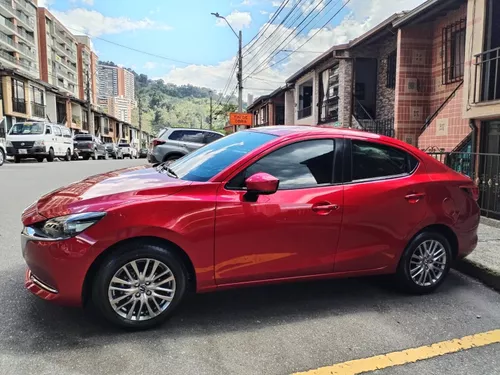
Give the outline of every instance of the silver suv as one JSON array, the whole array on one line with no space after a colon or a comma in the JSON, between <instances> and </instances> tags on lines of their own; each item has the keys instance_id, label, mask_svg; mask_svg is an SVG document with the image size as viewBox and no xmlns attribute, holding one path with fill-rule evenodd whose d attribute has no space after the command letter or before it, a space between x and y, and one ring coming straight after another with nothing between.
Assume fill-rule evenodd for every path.
<instances>
[{"instance_id":1,"label":"silver suv","mask_svg":"<svg viewBox=\"0 0 500 375\"><path fill-rule=\"evenodd\" d=\"M205 145L210 143L223 137L223 135L214 131L200 129L178 128L167 128L162 130L157 138L152 141L152 150L148 155L148 161L151 163L157 163L176 160L200 148Z\"/></svg>"}]
</instances>

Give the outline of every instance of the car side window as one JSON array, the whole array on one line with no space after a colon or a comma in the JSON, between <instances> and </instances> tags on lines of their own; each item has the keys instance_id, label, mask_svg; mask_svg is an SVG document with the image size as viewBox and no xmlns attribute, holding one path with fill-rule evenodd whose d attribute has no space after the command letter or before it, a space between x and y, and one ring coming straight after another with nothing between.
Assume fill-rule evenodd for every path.
<instances>
[{"instance_id":1,"label":"car side window","mask_svg":"<svg viewBox=\"0 0 500 375\"><path fill-rule=\"evenodd\" d=\"M52 134L52 128L50 126L46 126L45 134Z\"/></svg>"},{"instance_id":2,"label":"car side window","mask_svg":"<svg viewBox=\"0 0 500 375\"><path fill-rule=\"evenodd\" d=\"M241 189L245 188L245 180L252 175L256 173L263 172L270 174L279 179L279 190L285 190L303 188L308 188L332 184L333 182L333 169L335 145L334 140L330 139L326 140L312 140L299 142L285 146L265 156L240 173L229 182L227 186L230 189Z\"/></svg>"},{"instance_id":3,"label":"car side window","mask_svg":"<svg viewBox=\"0 0 500 375\"><path fill-rule=\"evenodd\" d=\"M180 131L175 131L170 135L169 139L172 140L176 140L182 142L188 142L204 144L204 132L202 131L190 130L178 130Z\"/></svg>"},{"instance_id":4,"label":"car side window","mask_svg":"<svg viewBox=\"0 0 500 375\"><path fill-rule=\"evenodd\" d=\"M411 173L415 169L418 164L418 160L406 152L396 148L380 144L362 141L352 140L352 181L397 176Z\"/></svg>"},{"instance_id":5,"label":"car side window","mask_svg":"<svg viewBox=\"0 0 500 375\"><path fill-rule=\"evenodd\" d=\"M217 140L223 137L223 135L215 133L211 133L207 132L208 133L205 133L203 142L204 144L208 144Z\"/></svg>"},{"instance_id":6,"label":"car side window","mask_svg":"<svg viewBox=\"0 0 500 375\"><path fill-rule=\"evenodd\" d=\"M60 128L56 126L53 127L54 131L54 134L57 136L62 136L62 133Z\"/></svg>"},{"instance_id":7,"label":"car side window","mask_svg":"<svg viewBox=\"0 0 500 375\"><path fill-rule=\"evenodd\" d=\"M63 136L66 138L71 138L71 133L69 129L65 128L63 128Z\"/></svg>"}]
</instances>

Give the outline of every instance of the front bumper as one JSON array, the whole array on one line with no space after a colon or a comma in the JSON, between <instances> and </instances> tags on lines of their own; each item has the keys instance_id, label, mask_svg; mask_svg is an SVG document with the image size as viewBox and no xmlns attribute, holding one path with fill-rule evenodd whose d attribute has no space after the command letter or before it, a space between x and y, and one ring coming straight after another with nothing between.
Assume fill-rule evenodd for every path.
<instances>
[{"instance_id":1,"label":"front bumper","mask_svg":"<svg viewBox=\"0 0 500 375\"><path fill-rule=\"evenodd\" d=\"M26 157L26 158L38 156L45 156L48 154L45 146L32 146L34 147L23 149L19 149L12 147L7 147L6 151L8 156L11 156ZM23 151L20 150L25 150Z\"/></svg>"},{"instance_id":2,"label":"front bumper","mask_svg":"<svg viewBox=\"0 0 500 375\"><path fill-rule=\"evenodd\" d=\"M91 264L90 253L91 243L77 236L66 240L56 241L40 241L21 233L21 240L23 255L28 267L25 279L25 285L28 290L42 299L53 301L64 305L77 306L82 306L82 293L85 276Z\"/></svg>"}]
</instances>

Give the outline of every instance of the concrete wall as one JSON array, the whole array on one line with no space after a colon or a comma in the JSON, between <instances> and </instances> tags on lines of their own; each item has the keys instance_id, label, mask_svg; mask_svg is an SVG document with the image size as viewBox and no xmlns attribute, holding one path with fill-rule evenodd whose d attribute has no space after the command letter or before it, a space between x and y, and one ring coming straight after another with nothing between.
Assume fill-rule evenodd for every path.
<instances>
[{"instance_id":1,"label":"concrete wall","mask_svg":"<svg viewBox=\"0 0 500 375\"><path fill-rule=\"evenodd\" d=\"M57 121L56 102L56 97L54 93L50 92L46 92L46 97L45 95L46 103L46 116L47 118L47 115L51 122L55 123Z\"/></svg>"},{"instance_id":2,"label":"concrete wall","mask_svg":"<svg viewBox=\"0 0 500 375\"><path fill-rule=\"evenodd\" d=\"M303 76L295 83L294 110L294 123L297 125L313 125L317 124L318 112L317 104L318 102L318 83L315 71L311 71ZM313 89L312 102L311 116L299 119L298 117L299 105L300 85L307 82L307 81L312 80Z\"/></svg>"},{"instance_id":3,"label":"concrete wall","mask_svg":"<svg viewBox=\"0 0 500 375\"><path fill-rule=\"evenodd\" d=\"M285 92L285 125L294 125L295 123L295 89L290 89Z\"/></svg>"}]
</instances>

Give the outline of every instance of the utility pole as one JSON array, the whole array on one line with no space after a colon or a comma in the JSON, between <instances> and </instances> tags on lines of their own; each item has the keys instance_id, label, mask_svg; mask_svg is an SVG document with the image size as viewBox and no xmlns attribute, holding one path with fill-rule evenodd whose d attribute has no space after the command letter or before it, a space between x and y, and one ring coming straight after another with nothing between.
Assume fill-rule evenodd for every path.
<instances>
[{"instance_id":1,"label":"utility pole","mask_svg":"<svg viewBox=\"0 0 500 375\"><path fill-rule=\"evenodd\" d=\"M238 109L239 113L243 112L243 80L243 67L242 46L242 31L240 30L238 35L239 39L239 48L238 57L239 61L238 66L239 64L238 81L238 92L239 90L238 99Z\"/></svg>"},{"instance_id":2,"label":"utility pole","mask_svg":"<svg viewBox=\"0 0 500 375\"><path fill-rule=\"evenodd\" d=\"M142 148L142 102L141 97L142 96L138 95L138 113L139 131L139 148Z\"/></svg>"},{"instance_id":3,"label":"utility pole","mask_svg":"<svg viewBox=\"0 0 500 375\"><path fill-rule=\"evenodd\" d=\"M92 117L91 100L90 76L90 74L89 69L87 69L86 76L86 85L87 105L87 119L89 130L90 135L95 135L95 132L94 125Z\"/></svg>"},{"instance_id":4,"label":"utility pole","mask_svg":"<svg viewBox=\"0 0 500 375\"><path fill-rule=\"evenodd\" d=\"M200 116L200 129L203 129L203 116Z\"/></svg>"},{"instance_id":5,"label":"utility pole","mask_svg":"<svg viewBox=\"0 0 500 375\"><path fill-rule=\"evenodd\" d=\"M210 130L214 129L213 128L213 106L212 102L213 100L212 96L212 92L210 92L210 122L209 127L210 125Z\"/></svg>"}]
</instances>

